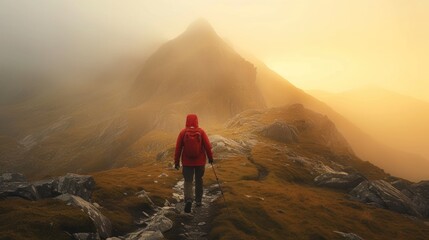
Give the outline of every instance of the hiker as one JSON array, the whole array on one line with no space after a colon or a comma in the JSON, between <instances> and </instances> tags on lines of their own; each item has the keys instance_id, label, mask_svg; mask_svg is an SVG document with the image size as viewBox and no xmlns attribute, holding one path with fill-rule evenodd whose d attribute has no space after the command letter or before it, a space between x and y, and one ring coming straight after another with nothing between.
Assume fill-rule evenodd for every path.
<instances>
[{"instance_id":1,"label":"hiker","mask_svg":"<svg viewBox=\"0 0 429 240\"><path fill-rule=\"evenodd\" d=\"M185 206L184 210L187 214L191 212L192 205L193 199L194 201L192 188L194 176L195 176L195 198L196 206L202 206L203 184L203 176L205 171L206 159L206 154L210 164L213 164L213 157L210 142L204 130L198 127L198 116L194 114L188 114L186 121L186 126L180 133L177 139L174 159L175 163L175 167L178 171L180 167L180 157L182 162L182 173L185 179L184 188Z\"/></svg>"}]
</instances>

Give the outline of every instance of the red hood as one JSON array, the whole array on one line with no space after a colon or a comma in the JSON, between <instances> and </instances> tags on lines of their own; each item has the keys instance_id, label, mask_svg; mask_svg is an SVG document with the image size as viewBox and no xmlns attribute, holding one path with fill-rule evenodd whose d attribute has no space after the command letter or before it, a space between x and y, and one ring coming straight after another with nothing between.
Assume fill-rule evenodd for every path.
<instances>
[{"instance_id":1,"label":"red hood","mask_svg":"<svg viewBox=\"0 0 429 240\"><path fill-rule=\"evenodd\" d=\"M193 127L198 128L198 118L196 114L188 114L187 116L186 123L186 127Z\"/></svg>"}]
</instances>

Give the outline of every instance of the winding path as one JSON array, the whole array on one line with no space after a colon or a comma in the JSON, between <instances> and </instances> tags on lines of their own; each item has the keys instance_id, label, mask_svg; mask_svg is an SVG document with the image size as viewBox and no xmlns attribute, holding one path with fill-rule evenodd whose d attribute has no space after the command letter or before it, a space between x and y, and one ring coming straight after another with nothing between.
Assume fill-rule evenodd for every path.
<instances>
[{"instance_id":1,"label":"winding path","mask_svg":"<svg viewBox=\"0 0 429 240\"><path fill-rule=\"evenodd\" d=\"M180 180L173 189L175 190L174 197L181 202L176 203L176 209L180 212L174 220L173 228L169 231L164 233L164 237L167 239L190 240L204 240L208 239L207 235L209 231L211 220L211 215L213 208L213 202L220 196L220 192L217 184L212 185L204 188L204 193L202 201L203 205L197 208L193 203L192 213L188 214L183 212L184 204L183 200L184 198L183 193L183 189L184 181Z\"/></svg>"}]
</instances>

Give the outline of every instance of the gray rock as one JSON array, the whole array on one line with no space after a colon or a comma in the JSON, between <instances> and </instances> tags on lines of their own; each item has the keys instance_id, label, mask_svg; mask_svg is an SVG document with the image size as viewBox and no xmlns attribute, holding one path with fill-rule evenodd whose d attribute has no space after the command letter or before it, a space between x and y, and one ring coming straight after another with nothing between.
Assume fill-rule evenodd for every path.
<instances>
[{"instance_id":1,"label":"gray rock","mask_svg":"<svg viewBox=\"0 0 429 240\"><path fill-rule=\"evenodd\" d=\"M424 180L426 181L421 181L417 183L411 185L411 188L416 192L426 199L429 200L429 180Z\"/></svg>"},{"instance_id":2,"label":"gray rock","mask_svg":"<svg viewBox=\"0 0 429 240\"><path fill-rule=\"evenodd\" d=\"M74 233L73 236L76 240L100 240L100 238L98 234L96 233Z\"/></svg>"},{"instance_id":3,"label":"gray rock","mask_svg":"<svg viewBox=\"0 0 429 240\"><path fill-rule=\"evenodd\" d=\"M398 212L415 216L421 217L416 205L412 201L410 198L405 195L400 191L394 187L389 183L383 180L376 180L374 181L363 181L350 192L350 195L355 199L362 202L376 205L376 206Z\"/></svg>"},{"instance_id":4,"label":"gray rock","mask_svg":"<svg viewBox=\"0 0 429 240\"><path fill-rule=\"evenodd\" d=\"M325 173L318 176L314 179L316 185L331 188L345 190L350 190L354 188L358 185L363 181L366 179L361 175L356 173L347 174L349 173L341 172L336 172L334 173Z\"/></svg>"},{"instance_id":5,"label":"gray rock","mask_svg":"<svg viewBox=\"0 0 429 240\"><path fill-rule=\"evenodd\" d=\"M412 184L408 182L401 179L399 179L393 182L392 181L392 185L396 187L398 189L405 195L411 199L412 201L416 206L419 213L425 217L429 217L429 198L427 198L428 191L429 187L429 181L420 181L422 182Z\"/></svg>"},{"instance_id":6,"label":"gray rock","mask_svg":"<svg viewBox=\"0 0 429 240\"><path fill-rule=\"evenodd\" d=\"M334 231L334 233L336 233L342 236L344 239L349 240L363 240L363 238L362 238L356 234L354 233L346 233L338 231Z\"/></svg>"},{"instance_id":7,"label":"gray rock","mask_svg":"<svg viewBox=\"0 0 429 240\"><path fill-rule=\"evenodd\" d=\"M58 184L58 181L54 179L49 179L45 180L42 180L34 182L33 183L38 193L41 198L49 198L58 196L61 193L54 191L54 187Z\"/></svg>"},{"instance_id":8,"label":"gray rock","mask_svg":"<svg viewBox=\"0 0 429 240\"><path fill-rule=\"evenodd\" d=\"M135 196L136 194L138 198L143 198L147 199L149 203L150 203L152 207L155 207L156 206L151 199L148 194L145 190L141 190L141 191L135 193Z\"/></svg>"},{"instance_id":9,"label":"gray rock","mask_svg":"<svg viewBox=\"0 0 429 240\"><path fill-rule=\"evenodd\" d=\"M25 182L3 182L1 183L0 184L0 198L13 197L19 197L30 200L38 200L40 197L36 189L33 184Z\"/></svg>"},{"instance_id":10,"label":"gray rock","mask_svg":"<svg viewBox=\"0 0 429 240\"><path fill-rule=\"evenodd\" d=\"M100 210L90 203L86 201L80 197L69 194L64 194L57 197L56 198L71 204L80 208L88 215L93 222L97 230L97 232L102 239L106 238L111 236L112 229L110 220L101 213Z\"/></svg>"},{"instance_id":11,"label":"gray rock","mask_svg":"<svg viewBox=\"0 0 429 240\"><path fill-rule=\"evenodd\" d=\"M170 230L173 226L173 221L166 217L162 214L155 216L149 224L147 225L146 230L153 231L159 231L164 232Z\"/></svg>"},{"instance_id":12,"label":"gray rock","mask_svg":"<svg viewBox=\"0 0 429 240\"><path fill-rule=\"evenodd\" d=\"M261 131L261 135L272 139L278 141L286 143L293 143L298 142L298 135L299 131L298 130L295 126L282 122L276 122L266 127Z\"/></svg>"},{"instance_id":13,"label":"gray rock","mask_svg":"<svg viewBox=\"0 0 429 240\"><path fill-rule=\"evenodd\" d=\"M92 192L95 187L95 182L92 176L86 175L82 175L67 173L66 175L58 178L58 180L54 186L54 191L61 194L66 194L66 193L78 196L88 201L91 199Z\"/></svg>"},{"instance_id":14,"label":"gray rock","mask_svg":"<svg viewBox=\"0 0 429 240\"><path fill-rule=\"evenodd\" d=\"M226 138L220 135L210 135L209 138L210 141L212 146L212 150L216 156L226 157L228 156L245 155L249 150L248 145L250 144L245 143L241 144L236 141L232 140L233 139Z\"/></svg>"},{"instance_id":15,"label":"gray rock","mask_svg":"<svg viewBox=\"0 0 429 240\"><path fill-rule=\"evenodd\" d=\"M401 179L399 179L392 182L391 183L395 188L399 190L404 194L411 199L412 199L412 197L416 195L415 191L411 188L411 184Z\"/></svg>"},{"instance_id":16,"label":"gray rock","mask_svg":"<svg viewBox=\"0 0 429 240\"><path fill-rule=\"evenodd\" d=\"M0 184L4 182L27 182L27 180L25 176L23 174L19 173L3 173L1 174L0 175Z\"/></svg>"},{"instance_id":17,"label":"gray rock","mask_svg":"<svg viewBox=\"0 0 429 240\"><path fill-rule=\"evenodd\" d=\"M160 231L145 231L139 236L138 240L161 240L165 239L163 235Z\"/></svg>"}]
</instances>

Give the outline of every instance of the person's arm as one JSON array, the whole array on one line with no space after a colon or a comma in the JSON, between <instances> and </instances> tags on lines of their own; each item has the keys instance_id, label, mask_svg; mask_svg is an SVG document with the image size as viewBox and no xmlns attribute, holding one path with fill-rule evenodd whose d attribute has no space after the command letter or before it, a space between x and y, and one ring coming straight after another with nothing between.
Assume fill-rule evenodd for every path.
<instances>
[{"instance_id":1,"label":"person's arm","mask_svg":"<svg viewBox=\"0 0 429 240\"><path fill-rule=\"evenodd\" d=\"M207 135L203 129L201 132L203 143L203 145L210 163L211 165L213 162L213 156L211 144Z\"/></svg>"},{"instance_id":2,"label":"person's arm","mask_svg":"<svg viewBox=\"0 0 429 240\"><path fill-rule=\"evenodd\" d=\"M180 159L182 151L183 145L184 130L182 130L179 135L176 142L175 152L174 161L175 167L180 166Z\"/></svg>"}]
</instances>

